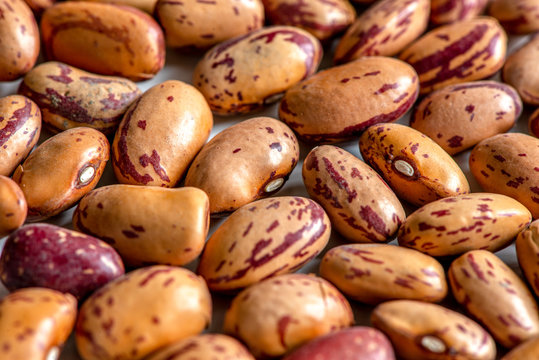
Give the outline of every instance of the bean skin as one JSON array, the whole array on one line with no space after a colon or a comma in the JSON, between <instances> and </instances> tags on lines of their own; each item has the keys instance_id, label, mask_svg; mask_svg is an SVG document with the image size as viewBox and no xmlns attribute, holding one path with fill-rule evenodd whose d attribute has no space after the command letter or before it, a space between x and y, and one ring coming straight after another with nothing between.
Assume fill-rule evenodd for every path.
<instances>
[{"instance_id":1,"label":"bean skin","mask_svg":"<svg viewBox=\"0 0 539 360\"><path fill-rule=\"evenodd\" d=\"M539 30L539 11L537 0L492 0L489 5L488 12L489 15L497 19L507 32L513 34L529 34Z\"/></svg>"},{"instance_id":2,"label":"bean skin","mask_svg":"<svg viewBox=\"0 0 539 360\"><path fill-rule=\"evenodd\" d=\"M519 233L515 242L517 258L521 269L531 288L538 297L539 295L539 220L537 220L528 225L530 226Z\"/></svg>"},{"instance_id":3,"label":"bean skin","mask_svg":"<svg viewBox=\"0 0 539 360\"><path fill-rule=\"evenodd\" d=\"M438 25L451 23L464 20L472 19L482 13L485 9L489 0L431 0L431 8L430 19L431 23Z\"/></svg>"},{"instance_id":4,"label":"bean skin","mask_svg":"<svg viewBox=\"0 0 539 360\"><path fill-rule=\"evenodd\" d=\"M0 237L7 235L21 226L25 222L27 214L27 203L24 194L18 185L12 180L6 176L0 175L0 199L2 200L0 203Z\"/></svg>"}]
</instances>

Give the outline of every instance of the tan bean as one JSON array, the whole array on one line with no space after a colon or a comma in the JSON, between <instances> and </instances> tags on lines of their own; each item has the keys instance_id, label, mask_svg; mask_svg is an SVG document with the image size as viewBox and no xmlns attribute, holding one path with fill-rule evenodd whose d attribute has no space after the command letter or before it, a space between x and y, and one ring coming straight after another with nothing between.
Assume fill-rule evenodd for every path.
<instances>
[{"instance_id":1,"label":"tan bean","mask_svg":"<svg viewBox=\"0 0 539 360\"><path fill-rule=\"evenodd\" d=\"M539 54L539 37L534 37L510 55L509 55L505 63L502 72L503 81L514 86L519 93L525 103L537 106L539 103L539 75L532 69Z\"/></svg>"},{"instance_id":2,"label":"tan bean","mask_svg":"<svg viewBox=\"0 0 539 360\"><path fill-rule=\"evenodd\" d=\"M335 247L326 253L320 265L320 275L334 284L344 293L353 299L370 304L374 304L393 299L412 299L433 302L441 301L447 295L447 286L443 267L433 258L416 251L392 245L378 244L349 244Z\"/></svg>"},{"instance_id":3,"label":"tan bean","mask_svg":"<svg viewBox=\"0 0 539 360\"><path fill-rule=\"evenodd\" d=\"M121 5L134 7L147 13L153 16L157 0L84 0L87 1L102 3L108 3L117 5Z\"/></svg>"},{"instance_id":4,"label":"tan bean","mask_svg":"<svg viewBox=\"0 0 539 360\"><path fill-rule=\"evenodd\" d=\"M469 193L470 189L466 177L455 161L441 147L428 137L416 130L400 124L380 124L369 127L362 135L359 142L359 147L362 155L366 162L379 172L399 197L415 205L421 206L441 198Z\"/></svg>"},{"instance_id":5,"label":"tan bean","mask_svg":"<svg viewBox=\"0 0 539 360\"><path fill-rule=\"evenodd\" d=\"M448 273L451 288L456 300L474 317L480 321L500 344L507 348L511 348L530 338L539 335L539 314L535 300L521 279L500 259L491 252L483 250L475 250L466 253L458 258L452 263Z\"/></svg>"},{"instance_id":6,"label":"tan bean","mask_svg":"<svg viewBox=\"0 0 539 360\"><path fill-rule=\"evenodd\" d=\"M109 144L107 138L99 131L89 128L73 128L53 136L40 145L16 170L12 179L21 187L28 204L28 219L34 221L54 216L71 207L83 196L96 186L102 174L109 157Z\"/></svg>"},{"instance_id":7,"label":"tan bean","mask_svg":"<svg viewBox=\"0 0 539 360\"><path fill-rule=\"evenodd\" d=\"M439 25L451 23L459 21L472 19L481 14L485 9L489 0L431 0L431 8L430 19L431 23Z\"/></svg>"},{"instance_id":8,"label":"tan bean","mask_svg":"<svg viewBox=\"0 0 539 360\"><path fill-rule=\"evenodd\" d=\"M518 235L515 243L517 256L520 267L530 286L537 296L539 293L539 220L536 220L529 225L529 227L520 232Z\"/></svg>"},{"instance_id":9,"label":"tan bean","mask_svg":"<svg viewBox=\"0 0 539 360\"><path fill-rule=\"evenodd\" d=\"M537 162L539 155L539 139L520 133L509 133L494 136L484 140L475 146L470 155L469 162L471 173L485 191L503 194L511 197L522 203L531 212L534 219L539 217L539 166Z\"/></svg>"},{"instance_id":10,"label":"tan bean","mask_svg":"<svg viewBox=\"0 0 539 360\"><path fill-rule=\"evenodd\" d=\"M486 17L480 17L469 20L461 21L438 27L427 33L413 43L400 54L399 58L411 64L419 75L420 93L425 94L448 85L482 79L491 76L501 68L505 60L507 37L503 29L494 18Z\"/></svg>"},{"instance_id":11,"label":"tan bean","mask_svg":"<svg viewBox=\"0 0 539 360\"><path fill-rule=\"evenodd\" d=\"M522 102L516 90L508 85L492 81L479 81L447 86L435 91L423 98L416 108L410 121L410 126L428 136L440 145L444 150L453 155L473 146L482 140L500 133L504 133L512 128L522 111Z\"/></svg>"},{"instance_id":12,"label":"tan bean","mask_svg":"<svg viewBox=\"0 0 539 360\"><path fill-rule=\"evenodd\" d=\"M209 324L211 317L211 297L204 281L187 269L167 266L153 266L135 270L111 282L96 292L82 305L76 326L75 336L78 352L84 360L106 360L127 359L138 360L163 347L199 333Z\"/></svg>"},{"instance_id":13,"label":"tan bean","mask_svg":"<svg viewBox=\"0 0 539 360\"><path fill-rule=\"evenodd\" d=\"M465 195L445 198L428 204L409 215L399 230L398 241L401 246L406 246L433 256L445 256L461 254L467 251L480 249L495 252L509 245L521 230L525 228L531 221L531 214L525 207L517 201L504 195L487 193L472 193Z\"/></svg>"},{"instance_id":14,"label":"tan bean","mask_svg":"<svg viewBox=\"0 0 539 360\"><path fill-rule=\"evenodd\" d=\"M369 126L382 122L392 122L403 116L415 102L418 92L417 73L407 64L392 57L365 57L347 64L321 71L287 91L279 107L279 117L293 129L301 140L312 143L330 143L354 139ZM329 98L327 94L334 94Z\"/></svg>"},{"instance_id":15,"label":"tan bean","mask_svg":"<svg viewBox=\"0 0 539 360\"><path fill-rule=\"evenodd\" d=\"M539 8L537 7L538 3L536 0L491 0L489 6L488 11L489 15L497 19L507 32L514 34L529 34L539 30Z\"/></svg>"},{"instance_id":16,"label":"tan bean","mask_svg":"<svg viewBox=\"0 0 539 360\"><path fill-rule=\"evenodd\" d=\"M332 145L324 145L312 149L305 159L303 165L303 181L310 196L323 206L331 220L333 227L342 235L351 241L360 242L386 242L393 238L406 215L400 202L393 192L375 171L362 161L346 151Z\"/></svg>"},{"instance_id":17,"label":"tan bean","mask_svg":"<svg viewBox=\"0 0 539 360\"><path fill-rule=\"evenodd\" d=\"M208 194L210 201L210 212L214 214L231 212L248 203L275 193L281 188L296 165L299 158L299 144L291 129L281 122L275 119L267 117L258 117L243 121L224 130L211 139L201 150L194 159L185 178L185 185L200 188Z\"/></svg>"},{"instance_id":18,"label":"tan bean","mask_svg":"<svg viewBox=\"0 0 539 360\"><path fill-rule=\"evenodd\" d=\"M400 358L408 360L442 360L457 359L480 360L494 360L496 355L496 344L490 335L478 324L461 314L438 305L416 301L404 300L395 300L378 305L374 310L371 316L371 323L377 328L383 331L390 339Z\"/></svg>"},{"instance_id":19,"label":"tan bean","mask_svg":"<svg viewBox=\"0 0 539 360\"><path fill-rule=\"evenodd\" d=\"M25 222L27 214L27 203L24 194L18 185L12 180L6 176L0 175L0 238L7 235L21 226Z\"/></svg>"},{"instance_id":20,"label":"tan bean","mask_svg":"<svg viewBox=\"0 0 539 360\"><path fill-rule=\"evenodd\" d=\"M186 187L171 189L156 187L128 185L110 185L93 190L82 199L73 215L73 225L78 230L106 241L117 250L127 264L138 265L156 263L174 265L184 265L195 259L202 251L209 227L208 197L204 192L196 188Z\"/></svg>"}]
</instances>

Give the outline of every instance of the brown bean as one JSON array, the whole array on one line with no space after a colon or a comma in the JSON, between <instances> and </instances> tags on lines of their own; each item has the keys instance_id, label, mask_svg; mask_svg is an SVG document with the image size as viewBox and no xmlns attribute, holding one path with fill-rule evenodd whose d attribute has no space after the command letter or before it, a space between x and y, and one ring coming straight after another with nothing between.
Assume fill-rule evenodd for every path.
<instances>
[{"instance_id":1,"label":"brown bean","mask_svg":"<svg viewBox=\"0 0 539 360\"><path fill-rule=\"evenodd\" d=\"M344 293L353 299L370 304L374 304L393 299L412 299L433 302L441 301L447 295L447 286L443 267L433 258L416 251L392 245L380 244L351 244L334 247L326 253L320 265L320 275L334 284Z\"/></svg>"},{"instance_id":2,"label":"brown bean","mask_svg":"<svg viewBox=\"0 0 539 360\"><path fill-rule=\"evenodd\" d=\"M147 14L135 8L106 4L86 2L69 1L56 4L45 11L42 17L40 27L46 54L49 59L63 62L88 71L105 75L117 75L137 81L151 78L164 66L165 56L165 49L163 32L155 20Z\"/></svg>"},{"instance_id":3,"label":"brown bean","mask_svg":"<svg viewBox=\"0 0 539 360\"><path fill-rule=\"evenodd\" d=\"M369 126L377 123L395 121L404 115L415 102L418 92L417 74L409 65L397 59L375 56L362 58L347 64L325 70L296 85L287 91L279 107L279 117L293 129L301 140L312 143L329 143L354 139ZM327 94L334 94L329 98Z\"/></svg>"},{"instance_id":4,"label":"brown bean","mask_svg":"<svg viewBox=\"0 0 539 360\"><path fill-rule=\"evenodd\" d=\"M456 22L452 24L441 26L427 33L413 43L400 54L399 58L411 64L419 75L420 93L425 94L448 85L482 79L491 76L501 68L505 60L507 37L504 31L495 19L488 17L479 17L474 19Z\"/></svg>"},{"instance_id":5,"label":"brown bean","mask_svg":"<svg viewBox=\"0 0 539 360\"><path fill-rule=\"evenodd\" d=\"M410 122L411 127L424 133L440 145L444 150L453 155L473 146L482 140L500 133L504 133L512 128L522 111L522 102L516 90L508 85L492 81L479 81L446 86L424 97L415 109Z\"/></svg>"},{"instance_id":6,"label":"brown bean","mask_svg":"<svg viewBox=\"0 0 539 360\"><path fill-rule=\"evenodd\" d=\"M322 56L322 47L316 38L304 30L289 26L270 26L224 42L209 50L199 62L194 70L193 82L206 98L213 112L223 115L247 113L277 101L286 90L316 72Z\"/></svg>"},{"instance_id":7,"label":"brown bean","mask_svg":"<svg viewBox=\"0 0 539 360\"><path fill-rule=\"evenodd\" d=\"M393 238L406 215L400 202L394 193L374 170L355 156L337 147L329 145L324 145L312 149L305 159L303 165L303 181L310 196L323 206L331 220L333 227L342 235L351 241L360 242L386 242Z\"/></svg>"},{"instance_id":8,"label":"brown bean","mask_svg":"<svg viewBox=\"0 0 539 360\"><path fill-rule=\"evenodd\" d=\"M200 333L211 321L211 297L204 281L187 269L167 266L151 266L133 271L109 283L97 291L82 305L76 326L75 337L78 351L84 360L142 359L152 352L186 338Z\"/></svg>"},{"instance_id":9,"label":"brown bean","mask_svg":"<svg viewBox=\"0 0 539 360\"><path fill-rule=\"evenodd\" d=\"M38 141L41 131L42 126L40 109L34 102L24 96L14 95L4 97L0 98L0 157L2 160L0 163L0 175L9 176L22 160L27 156Z\"/></svg>"},{"instance_id":10,"label":"brown bean","mask_svg":"<svg viewBox=\"0 0 539 360\"><path fill-rule=\"evenodd\" d=\"M430 0L413 0L409 1L391 0L383 0L370 7L357 18L340 40L335 51L334 62L339 64L352 61L361 57L374 55L387 56L392 56L397 54L423 33L427 29L430 7Z\"/></svg>"},{"instance_id":11,"label":"brown bean","mask_svg":"<svg viewBox=\"0 0 539 360\"><path fill-rule=\"evenodd\" d=\"M472 19L481 14L487 6L489 0L431 0L431 8L430 19L431 23L438 25L451 23L459 21Z\"/></svg>"},{"instance_id":12,"label":"brown bean","mask_svg":"<svg viewBox=\"0 0 539 360\"><path fill-rule=\"evenodd\" d=\"M270 357L280 356L301 345L315 338L352 325L354 321L352 311L348 302L342 294L324 279L303 274L286 274L259 282L242 291L235 297L225 315L224 326L224 331L237 337L245 343L255 357Z\"/></svg>"},{"instance_id":13,"label":"brown bean","mask_svg":"<svg viewBox=\"0 0 539 360\"><path fill-rule=\"evenodd\" d=\"M213 116L205 100L199 91L189 84L175 80L168 80L149 89L129 108L118 128L112 146L112 163L115 174L120 183L140 185L175 187L183 176L192 160L202 147L209 136L213 123Z\"/></svg>"},{"instance_id":14,"label":"brown bean","mask_svg":"<svg viewBox=\"0 0 539 360\"><path fill-rule=\"evenodd\" d=\"M518 235L515 243L516 247L516 253L521 270L536 295L539 295L539 220L536 220L529 225L529 227L520 232Z\"/></svg>"},{"instance_id":15,"label":"brown bean","mask_svg":"<svg viewBox=\"0 0 539 360\"><path fill-rule=\"evenodd\" d=\"M37 288L28 288L16 291L6 296L0 300L0 347L0 358L14 360L45 359L58 359L60 350L67 339L73 327L77 313L77 302L73 296L49 289Z\"/></svg>"},{"instance_id":16,"label":"brown bean","mask_svg":"<svg viewBox=\"0 0 539 360\"><path fill-rule=\"evenodd\" d=\"M505 347L511 348L530 338L539 335L539 314L535 300L521 279L500 259L491 252L483 250L474 250L466 253L453 261L448 272L448 276L455 299L474 317L478 319L489 331L498 342Z\"/></svg>"},{"instance_id":17,"label":"brown bean","mask_svg":"<svg viewBox=\"0 0 539 360\"><path fill-rule=\"evenodd\" d=\"M529 34L539 30L539 8L537 7L538 3L536 0L492 0L489 5L488 12L489 15L497 19L507 32L514 34Z\"/></svg>"},{"instance_id":18,"label":"brown bean","mask_svg":"<svg viewBox=\"0 0 539 360\"><path fill-rule=\"evenodd\" d=\"M399 245L409 247L433 256L445 256L461 254L467 251L481 249L495 252L509 245L521 230L525 228L531 221L531 214L521 203L505 195L486 193L473 193L469 194L446 198L427 204L408 216L399 230L398 240Z\"/></svg>"},{"instance_id":19,"label":"brown bean","mask_svg":"<svg viewBox=\"0 0 539 360\"><path fill-rule=\"evenodd\" d=\"M455 161L441 147L428 137L416 130L400 124L380 124L369 127L360 137L359 146L362 155L366 162L379 172L399 197L415 205L421 206L441 198L469 193L470 189L466 177Z\"/></svg>"},{"instance_id":20,"label":"brown bean","mask_svg":"<svg viewBox=\"0 0 539 360\"><path fill-rule=\"evenodd\" d=\"M509 55L504 65L502 72L502 77L505 82L515 87L525 103L537 106L539 103L539 75L532 69L539 54L539 37L533 37L531 40Z\"/></svg>"},{"instance_id":21,"label":"brown bean","mask_svg":"<svg viewBox=\"0 0 539 360\"><path fill-rule=\"evenodd\" d=\"M292 130L280 121L267 117L258 117L243 121L224 130L211 139L201 150L194 159L185 178L185 185L200 188L208 194L210 201L210 212L214 214L231 212L248 203L258 199L266 197L276 192L281 188L296 165L299 158L299 144Z\"/></svg>"},{"instance_id":22,"label":"brown bean","mask_svg":"<svg viewBox=\"0 0 539 360\"><path fill-rule=\"evenodd\" d=\"M228 291L243 288L269 277L294 271L302 266L321 252L328 242L331 231L331 224L323 209L312 200L298 197L276 197L261 200L245 205L230 215L208 240L200 260L197 272L206 280L210 289L217 291Z\"/></svg>"},{"instance_id":23,"label":"brown bean","mask_svg":"<svg viewBox=\"0 0 539 360\"><path fill-rule=\"evenodd\" d=\"M39 65L26 74L18 90L19 94L26 96L35 101L41 110L44 123L57 132L80 126L91 127L108 134L114 132L127 108L140 96L141 92L133 82L123 78L102 76L86 72L65 64L56 62L48 62Z\"/></svg>"},{"instance_id":24,"label":"brown bean","mask_svg":"<svg viewBox=\"0 0 539 360\"><path fill-rule=\"evenodd\" d=\"M177 1L161 0L156 2L155 15L164 29L167 46L187 50L205 49L222 42L248 33L260 29L264 24L264 8L261 0L223 0L205 1L189 0Z\"/></svg>"},{"instance_id":25,"label":"brown bean","mask_svg":"<svg viewBox=\"0 0 539 360\"><path fill-rule=\"evenodd\" d=\"M208 196L201 190L190 187L185 187L172 189L156 187L128 185L110 185L93 190L82 199L73 215L73 226L78 230L106 241L116 249L127 264L134 266L153 263L175 265L184 265L195 259L202 251L209 227Z\"/></svg>"},{"instance_id":26,"label":"brown bean","mask_svg":"<svg viewBox=\"0 0 539 360\"><path fill-rule=\"evenodd\" d=\"M25 222L27 214L27 203L24 194L18 185L12 180L6 176L0 175L0 237L6 236L21 226Z\"/></svg>"},{"instance_id":27,"label":"brown bean","mask_svg":"<svg viewBox=\"0 0 539 360\"><path fill-rule=\"evenodd\" d=\"M396 300L387 302L379 305L375 308L371 316L371 323L377 328L383 331L390 339L400 358L408 360L441 360L458 359L481 360L495 360L496 346L491 336L478 324L461 314L438 305L416 301L406 300Z\"/></svg>"},{"instance_id":28,"label":"brown bean","mask_svg":"<svg viewBox=\"0 0 539 360\"><path fill-rule=\"evenodd\" d=\"M53 136L40 145L16 170L12 179L21 187L28 204L28 219L34 221L53 216L71 207L83 196L96 186L102 174L109 157L109 143L105 136L99 131L89 128L73 128Z\"/></svg>"},{"instance_id":29,"label":"brown bean","mask_svg":"<svg viewBox=\"0 0 539 360\"><path fill-rule=\"evenodd\" d=\"M537 163L539 156L539 139L520 133L509 133L494 136L484 140L475 146L470 155L469 162L471 173L485 191L503 194L511 197L519 201L530 210L534 219L539 217L539 167Z\"/></svg>"}]
</instances>

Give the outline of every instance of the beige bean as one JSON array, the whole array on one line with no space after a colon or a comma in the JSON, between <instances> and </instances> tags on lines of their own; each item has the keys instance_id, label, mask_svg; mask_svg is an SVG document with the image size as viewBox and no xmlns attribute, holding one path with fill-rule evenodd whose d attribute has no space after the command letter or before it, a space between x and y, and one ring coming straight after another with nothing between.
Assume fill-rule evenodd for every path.
<instances>
[{"instance_id":1,"label":"beige bean","mask_svg":"<svg viewBox=\"0 0 539 360\"><path fill-rule=\"evenodd\" d=\"M529 41L508 56L502 71L502 77L505 82L516 88L524 102L535 106L539 105L539 75L532 69L539 54L539 37L534 37Z\"/></svg>"},{"instance_id":2,"label":"beige bean","mask_svg":"<svg viewBox=\"0 0 539 360\"><path fill-rule=\"evenodd\" d=\"M7 235L21 226L25 222L27 214L27 203L24 194L18 185L12 180L6 176L0 175L0 238Z\"/></svg>"},{"instance_id":3,"label":"beige bean","mask_svg":"<svg viewBox=\"0 0 539 360\"><path fill-rule=\"evenodd\" d=\"M520 232L518 235L515 243L517 256L520 267L530 286L536 295L539 295L539 220L536 220L529 225L529 227Z\"/></svg>"},{"instance_id":4,"label":"beige bean","mask_svg":"<svg viewBox=\"0 0 539 360\"><path fill-rule=\"evenodd\" d=\"M514 34L529 34L539 30L539 9L537 0L492 0L489 5L488 12L489 15L497 19L507 32Z\"/></svg>"}]
</instances>

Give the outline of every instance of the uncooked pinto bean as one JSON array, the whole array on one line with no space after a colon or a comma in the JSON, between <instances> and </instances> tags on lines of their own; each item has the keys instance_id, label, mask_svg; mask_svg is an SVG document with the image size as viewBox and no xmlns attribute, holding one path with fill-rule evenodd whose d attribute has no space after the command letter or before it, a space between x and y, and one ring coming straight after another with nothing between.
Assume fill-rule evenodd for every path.
<instances>
[{"instance_id":1,"label":"uncooked pinto bean","mask_svg":"<svg viewBox=\"0 0 539 360\"><path fill-rule=\"evenodd\" d=\"M129 108L118 128L112 146L112 163L115 174L119 182L128 184L173 187L180 181L192 160L202 147L209 136L213 123L213 117L209 107L201 93L191 85L175 80L168 80L149 89Z\"/></svg>"},{"instance_id":2,"label":"uncooked pinto bean","mask_svg":"<svg viewBox=\"0 0 539 360\"><path fill-rule=\"evenodd\" d=\"M536 0L491 0L488 10L489 15L497 19L500 23L509 33L516 34L529 34L539 30L539 2Z\"/></svg>"},{"instance_id":3,"label":"uncooked pinto bean","mask_svg":"<svg viewBox=\"0 0 539 360\"><path fill-rule=\"evenodd\" d=\"M484 140L475 146L470 155L469 162L471 173L485 191L503 194L511 197L522 203L531 212L534 219L539 218L539 165L537 161L539 157L539 139L520 133L509 133L494 136Z\"/></svg>"},{"instance_id":4,"label":"uncooked pinto bean","mask_svg":"<svg viewBox=\"0 0 539 360\"><path fill-rule=\"evenodd\" d=\"M279 109L279 117L293 129L301 140L312 143L327 143L343 141L355 138L369 126L377 123L395 121L404 115L418 98L418 84L417 75L412 67L400 60L387 57L365 57L349 63L322 71L289 89L282 100Z\"/></svg>"},{"instance_id":5,"label":"uncooked pinto bean","mask_svg":"<svg viewBox=\"0 0 539 360\"><path fill-rule=\"evenodd\" d=\"M379 175L369 166L353 155L340 148L329 145L324 145L312 149L305 159L303 165L303 181L310 196L323 206L331 220L333 227L342 235L348 239L357 242L386 242L393 238L406 215L400 201Z\"/></svg>"},{"instance_id":6,"label":"uncooked pinto bean","mask_svg":"<svg viewBox=\"0 0 539 360\"><path fill-rule=\"evenodd\" d=\"M356 300L370 304L374 304L393 299L412 299L433 302L441 301L447 295L447 286L443 266L433 258L417 251L392 245L380 244L349 244L335 247L326 253L320 264L320 275L335 284L342 292Z\"/></svg>"},{"instance_id":7,"label":"uncooked pinto bean","mask_svg":"<svg viewBox=\"0 0 539 360\"><path fill-rule=\"evenodd\" d=\"M137 81L151 78L164 67L165 55L165 49L163 32L155 20L147 14L132 7L98 3L70 1L56 4L45 11L41 20L41 33L46 53L49 59L63 62L85 70L106 75L117 75Z\"/></svg>"},{"instance_id":8,"label":"uncooked pinto bean","mask_svg":"<svg viewBox=\"0 0 539 360\"><path fill-rule=\"evenodd\" d=\"M478 81L447 86L431 93L423 99L415 109L409 125L428 136L436 142L451 155L458 153L476 144L482 140L511 129L522 112L522 102L516 90L508 85L492 81Z\"/></svg>"},{"instance_id":9,"label":"uncooked pinto bean","mask_svg":"<svg viewBox=\"0 0 539 360\"><path fill-rule=\"evenodd\" d=\"M296 26L307 31L322 41L326 40L346 29L354 20L356 16L356 12L354 8L347 0L325 1L308 1L286 0L262 0L268 19L272 24Z\"/></svg>"},{"instance_id":10,"label":"uncooked pinto bean","mask_svg":"<svg viewBox=\"0 0 539 360\"><path fill-rule=\"evenodd\" d=\"M507 348L511 348L526 340L539 335L539 314L535 300L522 280L500 259L491 252L483 250L475 250L466 253L458 258L452 263L448 273L451 288L456 300L474 317L480 321L500 344Z\"/></svg>"},{"instance_id":11,"label":"uncooked pinto bean","mask_svg":"<svg viewBox=\"0 0 539 360\"><path fill-rule=\"evenodd\" d=\"M84 360L107 360L126 359L139 360L159 349L191 336L199 334L211 321L211 297L204 281L187 269L167 266L153 266L135 270L107 284L92 295L81 307L75 330L75 336L78 352Z\"/></svg>"},{"instance_id":12,"label":"uncooked pinto bean","mask_svg":"<svg viewBox=\"0 0 539 360\"><path fill-rule=\"evenodd\" d=\"M78 230L106 241L116 249L127 264L135 266L154 263L174 265L184 265L195 259L202 251L209 227L208 196L201 190L190 187L177 188L173 189L135 185L120 185L102 186L83 197L73 215L73 225Z\"/></svg>"},{"instance_id":13,"label":"uncooked pinto bean","mask_svg":"<svg viewBox=\"0 0 539 360\"><path fill-rule=\"evenodd\" d=\"M469 193L469 185L465 176L460 168L450 155L445 152L441 147L428 137L416 130L400 124L380 124L369 127L362 135L359 142L359 147L362 155L366 162L379 172L399 197L415 205L420 206L441 198Z\"/></svg>"},{"instance_id":14,"label":"uncooked pinto bean","mask_svg":"<svg viewBox=\"0 0 539 360\"><path fill-rule=\"evenodd\" d=\"M193 83L205 96L213 112L223 115L247 113L278 100L287 89L316 72L322 57L322 48L319 41L313 36L304 30L289 26L270 26L229 40L210 49L198 63L193 73Z\"/></svg>"},{"instance_id":15,"label":"uncooked pinto bean","mask_svg":"<svg viewBox=\"0 0 539 360\"><path fill-rule=\"evenodd\" d=\"M0 351L0 358L12 360L23 360L38 359L57 360L60 354L60 350L71 332L77 315L77 301L73 296L49 289L37 288L28 288L13 292L0 300Z\"/></svg>"},{"instance_id":16,"label":"uncooked pinto bean","mask_svg":"<svg viewBox=\"0 0 539 360\"><path fill-rule=\"evenodd\" d=\"M481 360L494 360L496 355L496 344L490 335L478 324L460 313L447 309L439 305L409 300L396 300L383 303L375 308L371 316L371 322L373 326L383 331L390 339L399 357L408 360L441 360L458 359Z\"/></svg>"},{"instance_id":17,"label":"uncooked pinto bean","mask_svg":"<svg viewBox=\"0 0 539 360\"><path fill-rule=\"evenodd\" d=\"M24 194L18 185L12 180L6 176L0 175L0 237L7 235L21 226L25 222L27 214L27 203Z\"/></svg>"},{"instance_id":18,"label":"uncooked pinto bean","mask_svg":"<svg viewBox=\"0 0 539 360\"><path fill-rule=\"evenodd\" d=\"M208 241L201 257L197 272L204 278L211 290L226 291L240 289L272 276L295 271L319 254L327 244L331 231L331 224L323 209L312 200L298 197L277 197L261 200L244 206L232 214L213 234Z\"/></svg>"},{"instance_id":19,"label":"uncooked pinto bean","mask_svg":"<svg viewBox=\"0 0 539 360\"><path fill-rule=\"evenodd\" d=\"M225 315L224 326L224 331L237 337L245 343L255 357L272 357L281 356L295 348L315 338L352 325L354 321L352 310L346 298L328 282L319 277L302 274L286 274L262 281L249 287L238 294L233 300Z\"/></svg>"},{"instance_id":20,"label":"uncooked pinto bean","mask_svg":"<svg viewBox=\"0 0 539 360\"><path fill-rule=\"evenodd\" d=\"M521 230L525 228L531 221L531 214L521 203L509 197L500 194L480 193L472 193L465 195L445 198L428 204L409 215L399 230L398 240L399 245L409 247L433 256L444 256L460 254L470 250L483 249L495 252L509 245Z\"/></svg>"},{"instance_id":21,"label":"uncooked pinto bean","mask_svg":"<svg viewBox=\"0 0 539 360\"><path fill-rule=\"evenodd\" d=\"M240 36L259 29L264 25L264 7L261 0L215 0L211 1L189 0L175 1L161 0L156 2L155 13L156 17L164 29L167 46L187 50L206 49L214 45L235 37Z\"/></svg>"},{"instance_id":22,"label":"uncooked pinto bean","mask_svg":"<svg viewBox=\"0 0 539 360\"><path fill-rule=\"evenodd\" d=\"M205 144L193 161L185 178L185 185L200 188L208 194L210 201L210 213L215 214L224 213L233 211L250 202L271 195L281 188L296 165L299 158L299 144L292 130L282 122L268 117L258 117L250 119L229 127L218 134Z\"/></svg>"},{"instance_id":23,"label":"uncooked pinto bean","mask_svg":"<svg viewBox=\"0 0 539 360\"><path fill-rule=\"evenodd\" d=\"M520 267L530 286L537 296L539 293L539 219L530 224L530 226L519 233L515 243L517 256Z\"/></svg>"},{"instance_id":24,"label":"uncooked pinto bean","mask_svg":"<svg viewBox=\"0 0 539 360\"><path fill-rule=\"evenodd\" d=\"M39 139L42 125L40 108L34 102L24 96L16 95L12 95L0 98L0 160L0 175L9 176L24 158L28 155Z\"/></svg>"},{"instance_id":25,"label":"uncooked pinto bean","mask_svg":"<svg viewBox=\"0 0 539 360\"><path fill-rule=\"evenodd\" d=\"M431 23L439 25L465 20L469 20L481 14L484 10L489 0L431 0L431 8L430 19Z\"/></svg>"},{"instance_id":26,"label":"uncooked pinto bean","mask_svg":"<svg viewBox=\"0 0 539 360\"><path fill-rule=\"evenodd\" d=\"M441 26L427 33L413 43L400 54L399 58L411 64L419 75L420 89L420 94L426 94L432 91L448 85L482 79L490 76L497 72L503 65L505 58L507 42L507 36L502 28L494 18L486 17L479 17L474 19L456 22L449 25Z\"/></svg>"},{"instance_id":27,"label":"uncooked pinto bean","mask_svg":"<svg viewBox=\"0 0 539 360\"><path fill-rule=\"evenodd\" d=\"M352 61L361 57L374 55L391 56L398 53L423 33L427 29L430 7L430 0L412 0L408 1L396 0L382 0L369 8L358 17L338 43L334 57L334 62L339 64Z\"/></svg>"},{"instance_id":28,"label":"uncooked pinto bean","mask_svg":"<svg viewBox=\"0 0 539 360\"><path fill-rule=\"evenodd\" d=\"M107 138L99 131L89 128L73 128L53 136L40 145L16 170L12 178L21 187L28 204L28 219L34 221L53 216L71 207L83 196L96 186L102 174L109 157L109 144Z\"/></svg>"},{"instance_id":29,"label":"uncooked pinto bean","mask_svg":"<svg viewBox=\"0 0 539 360\"><path fill-rule=\"evenodd\" d=\"M0 55L0 81L9 81L17 79L31 69L34 65L39 54L40 46L40 37L39 32L35 18L25 1L21 0L7 0L0 3Z\"/></svg>"},{"instance_id":30,"label":"uncooked pinto bean","mask_svg":"<svg viewBox=\"0 0 539 360\"><path fill-rule=\"evenodd\" d=\"M515 87L525 103L537 106L539 103L539 75L533 70L539 55L539 37L535 36L527 43L508 56L503 68L502 75L503 81Z\"/></svg>"},{"instance_id":31,"label":"uncooked pinto bean","mask_svg":"<svg viewBox=\"0 0 539 360\"><path fill-rule=\"evenodd\" d=\"M28 97L37 103L42 112L42 120L55 132L62 131L79 126L92 127L107 134L115 131L124 113L131 104L141 93L135 83L123 78L102 76L86 72L65 64L57 62L48 62L39 65L26 74L18 89L18 93Z\"/></svg>"}]
</instances>

